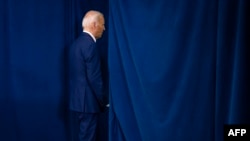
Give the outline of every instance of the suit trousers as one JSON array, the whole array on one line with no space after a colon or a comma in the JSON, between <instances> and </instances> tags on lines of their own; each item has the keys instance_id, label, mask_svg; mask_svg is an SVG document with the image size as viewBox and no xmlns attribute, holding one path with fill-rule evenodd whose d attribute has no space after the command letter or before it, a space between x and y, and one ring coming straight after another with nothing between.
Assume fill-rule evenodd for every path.
<instances>
[{"instance_id":1,"label":"suit trousers","mask_svg":"<svg viewBox=\"0 0 250 141\"><path fill-rule=\"evenodd\" d=\"M96 134L98 118L98 113L90 113L76 112L72 111L71 114L71 140L74 141L96 141Z\"/></svg>"}]
</instances>

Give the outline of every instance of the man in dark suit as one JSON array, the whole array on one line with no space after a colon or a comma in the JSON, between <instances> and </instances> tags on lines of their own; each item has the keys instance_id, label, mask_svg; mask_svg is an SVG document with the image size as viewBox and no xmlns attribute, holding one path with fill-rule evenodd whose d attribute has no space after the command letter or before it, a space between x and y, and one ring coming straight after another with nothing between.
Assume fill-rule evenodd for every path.
<instances>
[{"instance_id":1,"label":"man in dark suit","mask_svg":"<svg viewBox=\"0 0 250 141\"><path fill-rule=\"evenodd\" d=\"M78 140L83 141L95 141L96 136L96 132L97 122L98 113L100 113L107 103L106 102L104 94L102 77L100 65L100 57L96 47L96 39L101 38L102 34L105 29L105 23L103 14L97 11L91 10L86 13L82 21L83 32L81 34L75 41L70 48L69 55L69 65L70 95L70 103L69 101L70 110L73 111L74 115L77 119L78 123Z\"/></svg>"}]
</instances>

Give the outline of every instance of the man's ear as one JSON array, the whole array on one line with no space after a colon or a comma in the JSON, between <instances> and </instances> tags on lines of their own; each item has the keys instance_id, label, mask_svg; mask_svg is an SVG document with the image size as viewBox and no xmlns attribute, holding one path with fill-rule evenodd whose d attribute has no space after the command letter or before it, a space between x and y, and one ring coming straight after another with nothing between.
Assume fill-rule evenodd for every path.
<instances>
[{"instance_id":1,"label":"man's ear","mask_svg":"<svg viewBox=\"0 0 250 141\"><path fill-rule=\"evenodd\" d=\"M97 24L97 22L93 22L93 27L96 28Z\"/></svg>"}]
</instances>

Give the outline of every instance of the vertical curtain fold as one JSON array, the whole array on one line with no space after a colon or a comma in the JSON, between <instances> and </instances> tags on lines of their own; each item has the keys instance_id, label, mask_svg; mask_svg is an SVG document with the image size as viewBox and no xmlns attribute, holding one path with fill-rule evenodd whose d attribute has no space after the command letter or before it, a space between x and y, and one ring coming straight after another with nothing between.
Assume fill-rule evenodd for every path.
<instances>
[{"instance_id":1,"label":"vertical curtain fold","mask_svg":"<svg viewBox=\"0 0 250 141\"><path fill-rule=\"evenodd\" d=\"M111 106L110 117L110 141L136 141L140 140L144 141L189 140L195 141L204 140L223 140L223 124L245 124L249 123L249 109L247 105L249 98L249 76L247 72L249 66L248 55L249 57L248 41L246 37L246 29L248 2L243 0L239 1L228 1L224 0L216 1L199 1L195 0L187 1L180 0L176 1L170 0L166 1L162 0L158 1L114 1L110 0L109 53L110 85Z\"/></svg>"}]
</instances>

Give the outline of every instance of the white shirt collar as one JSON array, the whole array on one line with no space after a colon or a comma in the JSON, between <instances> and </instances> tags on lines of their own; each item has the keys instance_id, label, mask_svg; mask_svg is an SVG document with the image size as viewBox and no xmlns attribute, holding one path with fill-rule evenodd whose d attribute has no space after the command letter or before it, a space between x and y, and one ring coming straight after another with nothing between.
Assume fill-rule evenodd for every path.
<instances>
[{"instance_id":1,"label":"white shirt collar","mask_svg":"<svg viewBox=\"0 0 250 141\"><path fill-rule=\"evenodd\" d=\"M83 32L87 33L88 34L93 38L94 42L96 42L96 40L92 33L89 32L84 30Z\"/></svg>"}]
</instances>

